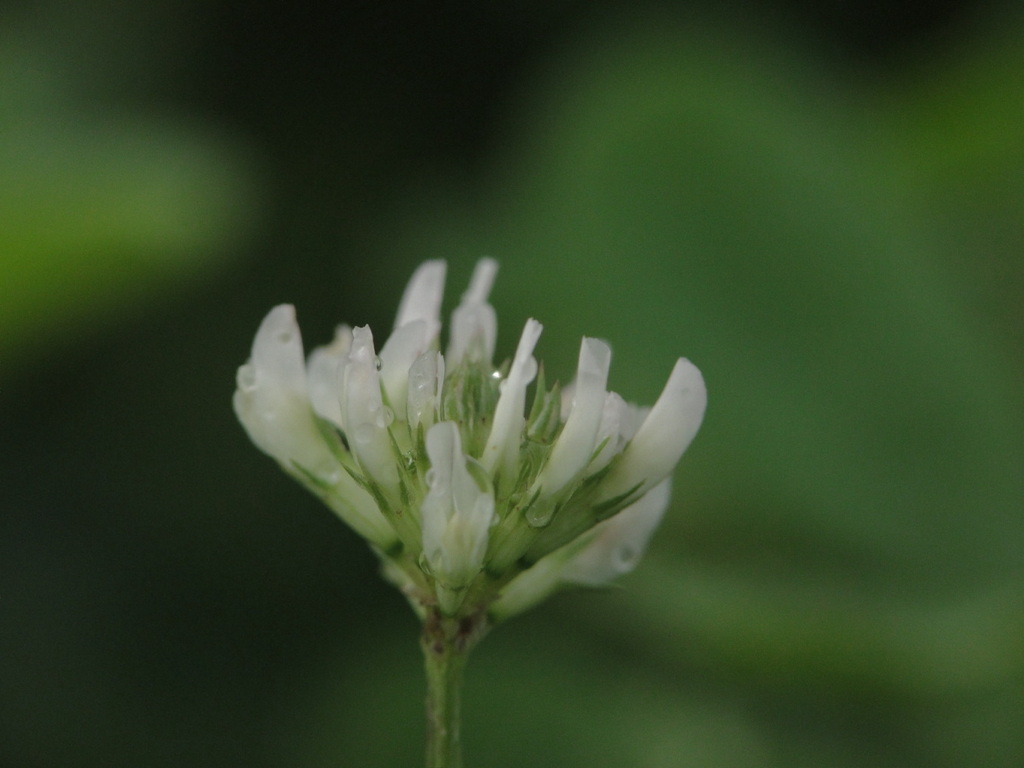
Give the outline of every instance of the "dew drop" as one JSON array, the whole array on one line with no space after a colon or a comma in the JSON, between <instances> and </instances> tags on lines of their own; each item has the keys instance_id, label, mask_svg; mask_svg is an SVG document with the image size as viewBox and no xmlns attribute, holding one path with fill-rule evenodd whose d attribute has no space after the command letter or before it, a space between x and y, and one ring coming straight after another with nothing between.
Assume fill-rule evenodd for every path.
<instances>
[{"instance_id":1,"label":"dew drop","mask_svg":"<svg viewBox=\"0 0 1024 768\"><path fill-rule=\"evenodd\" d=\"M378 356L374 356L374 364L375 368L379 371L382 369L383 365L381 358Z\"/></svg>"},{"instance_id":2,"label":"dew drop","mask_svg":"<svg viewBox=\"0 0 1024 768\"><path fill-rule=\"evenodd\" d=\"M430 468L425 472L424 479L426 484L428 488L433 486L435 483L437 478L437 474L435 468Z\"/></svg>"},{"instance_id":3,"label":"dew drop","mask_svg":"<svg viewBox=\"0 0 1024 768\"><path fill-rule=\"evenodd\" d=\"M633 566L638 556L637 550L631 546L627 545L622 545L616 549L614 553L615 565L619 570L627 570Z\"/></svg>"},{"instance_id":4,"label":"dew drop","mask_svg":"<svg viewBox=\"0 0 1024 768\"><path fill-rule=\"evenodd\" d=\"M549 504L541 503L543 504L535 504L526 511L525 516L527 523L533 527L542 527L549 524L553 515L554 507Z\"/></svg>"},{"instance_id":5,"label":"dew drop","mask_svg":"<svg viewBox=\"0 0 1024 768\"><path fill-rule=\"evenodd\" d=\"M432 382L431 377L425 373L422 369L416 368L410 372L410 388L418 392L425 392Z\"/></svg>"},{"instance_id":6,"label":"dew drop","mask_svg":"<svg viewBox=\"0 0 1024 768\"><path fill-rule=\"evenodd\" d=\"M391 408L384 406L378 410L377 410L374 421L377 426L381 428L387 428L394 420L394 414Z\"/></svg>"},{"instance_id":7,"label":"dew drop","mask_svg":"<svg viewBox=\"0 0 1024 768\"><path fill-rule=\"evenodd\" d=\"M239 388L247 392L253 392L257 387L256 376L254 367L250 365L243 365L238 370L236 381Z\"/></svg>"},{"instance_id":8,"label":"dew drop","mask_svg":"<svg viewBox=\"0 0 1024 768\"><path fill-rule=\"evenodd\" d=\"M538 364L535 358L531 356L524 367L524 376L526 381L531 381L536 377L538 370Z\"/></svg>"}]
</instances>

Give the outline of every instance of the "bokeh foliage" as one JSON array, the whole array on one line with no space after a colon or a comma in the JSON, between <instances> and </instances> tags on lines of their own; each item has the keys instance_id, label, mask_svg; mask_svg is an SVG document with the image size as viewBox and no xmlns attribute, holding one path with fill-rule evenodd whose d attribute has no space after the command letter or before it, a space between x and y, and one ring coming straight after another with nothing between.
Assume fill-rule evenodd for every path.
<instances>
[{"instance_id":1,"label":"bokeh foliage","mask_svg":"<svg viewBox=\"0 0 1024 768\"><path fill-rule=\"evenodd\" d=\"M52 11L37 18L12 13L0 33L0 218L0 255L3 271L0 323L6 329L0 341L0 370L9 369L23 357L54 344L62 349L105 318L123 317L141 302L150 301L175 282L208 272L229 254L232 238L252 219L256 203L255 174L241 142L189 117L97 97L78 61L60 62L66 47L47 37Z\"/></svg>"},{"instance_id":2,"label":"bokeh foliage","mask_svg":"<svg viewBox=\"0 0 1024 768\"><path fill-rule=\"evenodd\" d=\"M404 169L432 123L425 109L403 129L342 120L337 136L264 104L238 120L260 136L273 205L259 224L240 213L253 205L255 187L236 135L198 109L183 119L121 118L140 93L157 93L166 45L152 52L147 76L118 92L108 81L116 56L67 86L81 101L11 101L4 166L18 171L0 215L7 341L0 349L20 370L3 391L0 525L0 762L6 765L415 765L419 757L421 685L415 622L399 598L378 582L366 548L247 444L228 407L232 377L269 305L294 300L309 345L324 341L338 320L388 327L406 276L422 258L448 257L451 300L479 254L498 256L499 349L510 351L527 312L546 324L538 353L554 376L570 376L580 334L606 337L614 349L612 388L649 403L680 353L702 367L711 396L706 424L678 473L674 505L645 563L613 591L566 594L487 638L468 668L467 757L474 766L1018 766L1024 759L1024 358L1020 355L1024 177L1024 24L1010 13L958 32L956 43L881 70L848 70L816 49L807 33L673 13L585 14L567 4L535 17L551 39L496 102L490 138L464 166L442 153ZM372 91L355 68L338 87L348 100L308 111L328 123ZM266 77L261 94L294 111L310 84ZM337 166L333 180L294 139L302 129ZM382 89L370 115L401 113L402 94ZM188 26L167 4L162 12L177 40ZM83 113L82 95L100 92L108 99ZM508 20L505 8L472 17Z\"/></svg>"}]
</instances>

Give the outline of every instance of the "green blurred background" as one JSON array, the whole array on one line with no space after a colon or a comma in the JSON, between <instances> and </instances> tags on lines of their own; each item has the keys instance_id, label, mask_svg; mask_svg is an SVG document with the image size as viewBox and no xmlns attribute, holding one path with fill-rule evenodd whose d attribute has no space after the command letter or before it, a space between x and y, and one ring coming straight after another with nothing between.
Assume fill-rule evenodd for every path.
<instances>
[{"instance_id":1,"label":"green blurred background","mask_svg":"<svg viewBox=\"0 0 1024 768\"><path fill-rule=\"evenodd\" d=\"M326 341L340 320L387 330L410 270L424 258L449 259L449 300L460 293L477 256L498 257L499 350L510 353L527 314L546 324L538 355L564 381L583 333L608 338L616 352L610 385L630 399L651 403L679 354L701 366L711 395L707 421L678 472L673 506L643 565L612 591L566 593L488 637L469 665L464 739L471 767L1024 766L1024 17L1017 2L827 0L748 3L505 2L427 4L193 1L5 2L0 5L0 765L7 766L415 766L423 740L417 623L399 596L380 582L367 547L248 443L229 406L234 377L265 311L284 300L296 304L308 346Z\"/></svg>"}]
</instances>

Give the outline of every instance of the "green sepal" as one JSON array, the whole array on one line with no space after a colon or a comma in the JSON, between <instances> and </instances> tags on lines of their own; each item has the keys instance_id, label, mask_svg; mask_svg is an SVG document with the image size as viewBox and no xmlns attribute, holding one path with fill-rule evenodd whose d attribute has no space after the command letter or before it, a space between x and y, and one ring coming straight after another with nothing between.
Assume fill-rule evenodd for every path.
<instances>
[{"instance_id":1,"label":"green sepal","mask_svg":"<svg viewBox=\"0 0 1024 768\"><path fill-rule=\"evenodd\" d=\"M327 493L335 486L319 477L303 466L293 460L289 460L289 465L282 465L286 472L305 484L311 487L322 495Z\"/></svg>"},{"instance_id":2,"label":"green sepal","mask_svg":"<svg viewBox=\"0 0 1024 768\"><path fill-rule=\"evenodd\" d=\"M614 497L594 505L590 508L595 514L597 522L605 520L627 506L638 498L631 498L643 485L645 481L641 481L625 492Z\"/></svg>"},{"instance_id":3,"label":"green sepal","mask_svg":"<svg viewBox=\"0 0 1024 768\"><path fill-rule=\"evenodd\" d=\"M387 498L379 486L354 469L347 467L343 467L360 487L371 495L385 519L391 523L399 537L410 551L419 551L419 539L420 533L418 521L403 513L402 508L395 508Z\"/></svg>"},{"instance_id":4,"label":"green sepal","mask_svg":"<svg viewBox=\"0 0 1024 768\"><path fill-rule=\"evenodd\" d=\"M579 490L565 502L560 514L554 515L550 524L542 529L522 558L521 563L527 568L543 557L577 538L598 523L611 517L637 499L636 493L644 483L639 483L624 493L595 505L589 501L596 488L596 482L592 483L593 476L586 480Z\"/></svg>"},{"instance_id":5,"label":"green sepal","mask_svg":"<svg viewBox=\"0 0 1024 768\"><path fill-rule=\"evenodd\" d=\"M538 417L543 406L546 389L545 368L542 360L538 365L538 371L534 386L535 386L534 395L530 411L526 419L527 424L534 422Z\"/></svg>"},{"instance_id":6,"label":"green sepal","mask_svg":"<svg viewBox=\"0 0 1024 768\"><path fill-rule=\"evenodd\" d=\"M588 464L594 461L601 453L607 445L611 439L611 435L608 435L597 445L590 458Z\"/></svg>"},{"instance_id":7,"label":"green sepal","mask_svg":"<svg viewBox=\"0 0 1024 768\"><path fill-rule=\"evenodd\" d=\"M530 417L527 421L525 431L526 437L531 441L549 444L553 442L562 426L561 419L561 387L557 381L550 391L546 392L538 389ZM536 406L540 400L540 407Z\"/></svg>"},{"instance_id":8,"label":"green sepal","mask_svg":"<svg viewBox=\"0 0 1024 768\"><path fill-rule=\"evenodd\" d=\"M498 379L478 362L468 361L459 366L446 377L441 402L441 420L455 422L459 427L464 452L468 455L480 456L490 431L499 394Z\"/></svg>"}]
</instances>

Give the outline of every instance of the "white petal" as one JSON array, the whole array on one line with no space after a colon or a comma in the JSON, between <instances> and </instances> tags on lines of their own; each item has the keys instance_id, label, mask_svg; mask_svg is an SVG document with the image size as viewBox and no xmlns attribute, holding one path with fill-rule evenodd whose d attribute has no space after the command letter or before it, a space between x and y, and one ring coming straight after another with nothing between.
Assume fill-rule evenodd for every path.
<instances>
[{"instance_id":1,"label":"white petal","mask_svg":"<svg viewBox=\"0 0 1024 768\"><path fill-rule=\"evenodd\" d=\"M497 329L497 322L495 310L487 301L497 270L497 262L492 259L481 259L477 264L468 290L463 294L460 305L453 311L447 357L450 366L455 367L468 354L489 364L493 358Z\"/></svg>"},{"instance_id":2,"label":"white petal","mask_svg":"<svg viewBox=\"0 0 1024 768\"><path fill-rule=\"evenodd\" d=\"M482 258L476 263L469 287L461 297L462 303L485 303L488 299L491 290L498 270L498 262L492 258Z\"/></svg>"},{"instance_id":3,"label":"white petal","mask_svg":"<svg viewBox=\"0 0 1024 768\"><path fill-rule=\"evenodd\" d=\"M436 421L439 415L445 368L445 360L440 352L429 351L423 354L414 362L409 371L406 416L409 426L413 431L421 423L428 427Z\"/></svg>"},{"instance_id":4,"label":"white petal","mask_svg":"<svg viewBox=\"0 0 1024 768\"><path fill-rule=\"evenodd\" d=\"M250 361L238 369L238 386L233 399L236 414L255 444L289 470L298 465L326 482L335 482L340 472L340 467L318 429L307 391L306 372L300 333L292 305L281 305L271 310L259 327L254 342Z\"/></svg>"},{"instance_id":5,"label":"white petal","mask_svg":"<svg viewBox=\"0 0 1024 768\"><path fill-rule=\"evenodd\" d=\"M601 423L595 444L603 446L587 468L587 474L595 473L609 464L614 457L620 454L627 443L632 438L650 410L649 408L641 408L625 402L617 393L609 392L606 397L601 418Z\"/></svg>"},{"instance_id":6,"label":"white petal","mask_svg":"<svg viewBox=\"0 0 1024 768\"><path fill-rule=\"evenodd\" d=\"M643 493L665 478L671 473L698 430L704 415L707 399L705 384L699 370L687 360L681 358L677 362L658 400L601 485L596 501L600 502L620 495L639 485L639 493Z\"/></svg>"},{"instance_id":7,"label":"white petal","mask_svg":"<svg viewBox=\"0 0 1024 768\"><path fill-rule=\"evenodd\" d=\"M263 380L278 389L304 394L306 390L306 378L301 335L296 319L294 306L290 305L280 305L273 308L263 320L258 330L253 344L251 361Z\"/></svg>"},{"instance_id":8,"label":"white petal","mask_svg":"<svg viewBox=\"0 0 1024 768\"><path fill-rule=\"evenodd\" d=\"M387 428L393 416L385 408L382 401L379 376L371 331L368 327L358 327L353 330L352 344L343 371L341 407L350 449L365 472L388 491L395 493L398 483L398 476Z\"/></svg>"},{"instance_id":9,"label":"white petal","mask_svg":"<svg viewBox=\"0 0 1024 768\"><path fill-rule=\"evenodd\" d=\"M389 403L394 410L394 416L403 422L406 418L406 404L410 367L430 346L429 330L426 321L416 320L397 328L388 339L380 353L380 378Z\"/></svg>"},{"instance_id":10,"label":"white petal","mask_svg":"<svg viewBox=\"0 0 1024 768\"><path fill-rule=\"evenodd\" d=\"M524 413L526 388L536 375L537 365L531 354L543 329L542 324L530 318L524 327L508 377L501 385L501 393L495 410L494 421L481 461L493 478L500 471L506 482L514 479L525 417Z\"/></svg>"},{"instance_id":11,"label":"white petal","mask_svg":"<svg viewBox=\"0 0 1024 768\"><path fill-rule=\"evenodd\" d=\"M595 448L605 406L607 378L610 365L611 351L607 344L597 339L584 338L581 346L577 374L573 390L574 394L569 415L538 481L545 495L555 494L577 477L589 463Z\"/></svg>"},{"instance_id":12,"label":"white petal","mask_svg":"<svg viewBox=\"0 0 1024 768\"><path fill-rule=\"evenodd\" d=\"M336 485L324 495L325 502L340 518L361 536L386 551L399 539L395 530L381 512L373 498L346 472L342 472Z\"/></svg>"},{"instance_id":13,"label":"white petal","mask_svg":"<svg viewBox=\"0 0 1024 768\"><path fill-rule=\"evenodd\" d=\"M453 310L447 356L452 366L458 365L465 357L481 360L489 365L493 359L497 332L497 320L494 308L488 304L464 304Z\"/></svg>"},{"instance_id":14,"label":"white petal","mask_svg":"<svg viewBox=\"0 0 1024 768\"><path fill-rule=\"evenodd\" d=\"M423 550L435 578L448 587L459 588L468 584L480 571L486 551L489 531L494 521L494 499L488 488L482 490L467 468L467 457L463 454L457 425L452 422L441 422L432 426L426 436L426 449L431 465L429 479L430 487L421 507Z\"/></svg>"},{"instance_id":15,"label":"white petal","mask_svg":"<svg viewBox=\"0 0 1024 768\"><path fill-rule=\"evenodd\" d=\"M561 575L562 580L589 586L601 586L634 569L642 556L653 533L659 524L668 505L671 491L671 479L666 479L654 487L636 502L610 518L598 524L587 533L588 543L568 561Z\"/></svg>"},{"instance_id":16,"label":"white petal","mask_svg":"<svg viewBox=\"0 0 1024 768\"><path fill-rule=\"evenodd\" d=\"M437 338L441 327L440 312L443 295L446 267L444 260L426 261L416 269L405 290L396 318L395 326L396 330L409 323L421 320L427 324L427 335L431 341Z\"/></svg>"},{"instance_id":17,"label":"white petal","mask_svg":"<svg viewBox=\"0 0 1024 768\"><path fill-rule=\"evenodd\" d=\"M343 422L340 404L340 391L341 369L351 345L352 335L351 328L344 325L337 327L333 341L329 345L317 347L310 355L307 362L308 384L310 399L316 414L343 428Z\"/></svg>"}]
</instances>

